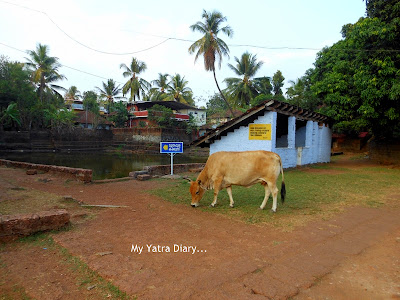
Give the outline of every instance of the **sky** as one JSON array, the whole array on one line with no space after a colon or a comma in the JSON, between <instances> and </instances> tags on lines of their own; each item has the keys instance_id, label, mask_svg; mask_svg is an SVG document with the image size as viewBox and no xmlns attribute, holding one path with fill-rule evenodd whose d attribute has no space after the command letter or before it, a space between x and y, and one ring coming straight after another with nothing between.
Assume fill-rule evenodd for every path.
<instances>
[{"instance_id":1,"label":"sky","mask_svg":"<svg viewBox=\"0 0 400 300\"><path fill-rule=\"evenodd\" d=\"M124 63L129 66L133 57L146 63L148 69L140 76L150 82L158 78L158 73L178 74L184 76L193 92L197 107L205 106L207 99L217 91L212 72L205 71L202 57L195 62L195 55L190 55L188 49L193 42L201 38L201 34L190 30L189 26L201 20L203 10L210 11L217 10L228 19L223 25L229 25L234 31L233 37L228 37L222 33L218 36L228 44L230 51L229 58L224 56L220 70L216 64L217 79L221 88L225 88L224 78L236 77L227 64L236 65L234 58L239 57L246 51L256 56L263 64L256 77L271 76L279 69L285 78L284 93L290 85L289 81L294 81L304 75L307 69L312 68L319 50L326 46L330 46L342 38L340 32L343 25L356 22L361 17L365 16L365 0L338 0L334 1L320 0L249 0L245 1L225 0L182 1L178 0L149 0L145 1L129 0L71 0L65 1L43 0L0 0L0 55L4 55L12 61L27 62L25 50L35 50L37 43L48 45L50 50L49 55L57 57L63 66L59 71L68 79L57 83L66 88L76 86L81 93L101 87L110 77L122 86L128 79L123 77L119 64Z\"/></svg>"}]
</instances>

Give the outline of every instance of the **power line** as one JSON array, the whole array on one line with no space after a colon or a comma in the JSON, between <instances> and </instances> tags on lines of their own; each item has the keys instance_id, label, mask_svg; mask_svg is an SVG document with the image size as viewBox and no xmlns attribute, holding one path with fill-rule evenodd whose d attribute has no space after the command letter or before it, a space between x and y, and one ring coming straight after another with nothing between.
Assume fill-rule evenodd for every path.
<instances>
[{"instance_id":1,"label":"power line","mask_svg":"<svg viewBox=\"0 0 400 300\"><path fill-rule=\"evenodd\" d=\"M157 47L165 43L170 40L172 40L195 43L195 40L184 39L180 38L163 36L151 34L147 34L135 31L129 30L122 30L124 31L133 32L144 35L151 36L164 39L162 42L141 50L130 52L121 53L109 52L101 50L96 49L85 44L77 40L60 27L47 13L42 11L21 5L2 0L0 2L1 2L19 7L36 12L42 14L46 17L65 35L70 39L76 43L88 49L99 53L111 55L130 55L139 53L147 51ZM300 50L317 51L321 51L321 48L301 47L277 46L265 46L246 44L226 44L230 47L247 47L259 49L274 50ZM334 49L330 48L331 51L359 52L374 52L378 51L389 52L400 52L400 50L396 49L375 49L371 50L363 49Z\"/></svg>"},{"instance_id":2,"label":"power line","mask_svg":"<svg viewBox=\"0 0 400 300\"><path fill-rule=\"evenodd\" d=\"M70 39L76 43L88 49L99 53L113 55L129 55L136 54L142 52L147 51L156 47L157 47L171 39L172 38L167 38L163 41L157 44L147 48L140 50L131 52L121 53L109 52L96 49L85 44L77 40L70 35L59 26L47 13L42 11L27 7L22 5L11 3L6 1L0 0L2 2L29 10L39 13L43 14L46 17L65 35Z\"/></svg>"},{"instance_id":3,"label":"power line","mask_svg":"<svg viewBox=\"0 0 400 300\"><path fill-rule=\"evenodd\" d=\"M60 64L61 67L63 67L71 69L75 71L89 75L95 77L102 79L108 80L110 78L108 78L101 76L85 71L72 67L66 65ZM0 42L0 45L2 45L4 46L20 52L27 54L27 52L25 51L14 47ZM123 84L122 82L114 81L119 84Z\"/></svg>"}]
</instances>

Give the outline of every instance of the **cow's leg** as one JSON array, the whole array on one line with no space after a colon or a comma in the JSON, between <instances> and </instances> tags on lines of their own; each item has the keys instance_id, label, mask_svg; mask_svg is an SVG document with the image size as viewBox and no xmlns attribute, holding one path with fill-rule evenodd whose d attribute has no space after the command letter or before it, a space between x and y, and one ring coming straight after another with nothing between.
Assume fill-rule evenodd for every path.
<instances>
[{"instance_id":1,"label":"cow's leg","mask_svg":"<svg viewBox=\"0 0 400 300\"><path fill-rule=\"evenodd\" d=\"M270 193L270 189L268 184L264 182L261 184L264 185L265 192L265 196L263 201L260 207L260 209L264 209L266 205L269 198Z\"/></svg>"},{"instance_id":2,"label":"cow's leg","mask_svg":"<svg viewBox=\"0 0 400 300\"><path fill-rule=\"evenodd\" d=\"M213 201L210 206L212 207L216 207L215 206L217 202L217 200L218 194L221 188L222 179L218 179L214 181L214 197Z\"/></svg>"},{"instance_id":3,"label":"cow's leg","mask_svg":"<svg viewBox=\"0 0 400 300\"><path fill-rule=\"evenodd\" d=\"M234 201L232 195L232 187L230 186L227 187L227 191L230 201L230 207L233 208L234 206Z\"/></svg>"},{"instance_id":4,"label":"cow's leg","mask_svg":"<svg viewBox=\"0 0 400 300\"><path fill-rule=\"evenodd\" d=\"M277 201L278 189L275 182L273 183L268 182L268 184L270 187L272 194L273 198L273 202L272 211L275 212L276 212L277 208Z\"/></svg>"}]
</instances>

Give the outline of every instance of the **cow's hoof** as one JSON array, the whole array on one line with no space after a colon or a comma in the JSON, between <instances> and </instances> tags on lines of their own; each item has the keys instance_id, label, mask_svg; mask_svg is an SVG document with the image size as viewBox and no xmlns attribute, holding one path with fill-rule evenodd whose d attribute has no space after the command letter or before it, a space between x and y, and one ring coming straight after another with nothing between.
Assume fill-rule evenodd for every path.
<instances>
[{"instance_id":1,"label":"cow's hoof","mask_svg":"<svg viewBox=\"0 0 400 300\"><path fill-rule=\"evenodd\" d=\"M272 209L271 208L271 212L276 213L276 210Z\"/></svg>"},{"instance_id":2,"label":"cow's hoof","mask_svg":"<svg viewBox=\"0 0 400 300\"><path fill-rule=\"evenodd\" d=\"M234 208L234 205L230 205L230 208Z\"/></svg>"},{"instance_id":3,"label":"cow's hoof","mask_svg":"<svg viewBox=\"0 0 400 300\"><path fill-rule=\"evenodd\" d=\"M258 210L263 210L263 208L259 207Z\"/></svg>"},{"instance_id":4,"label":"cow's hoof","mask_svg":"<svg viewBox=\"0 0 400 300\"><path fill-rule=\"evenodd\" d=\"M214 208L215 207L215 203L213 206L211 203L209 207L212 208Z\"/></svg>"}]
</instances>

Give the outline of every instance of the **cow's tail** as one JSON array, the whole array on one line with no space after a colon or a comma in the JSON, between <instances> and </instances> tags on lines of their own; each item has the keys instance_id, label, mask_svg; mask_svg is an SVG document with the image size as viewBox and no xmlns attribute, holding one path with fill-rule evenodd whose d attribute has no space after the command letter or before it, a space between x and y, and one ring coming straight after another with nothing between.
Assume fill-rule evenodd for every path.
<instances>
[{"instance_id":1,"label":"cow's tail","mask_svg":"<svg viewBox=\"0 0 400 300\"><path fill-rule=\"evenodd\" d=\"M286 194L286 190L284 180L284 174L282 164L281 158L280 160L280 169L282 176L281 193L281 200L282 204L284 203Z\"/></svg>"}]
</instances>

